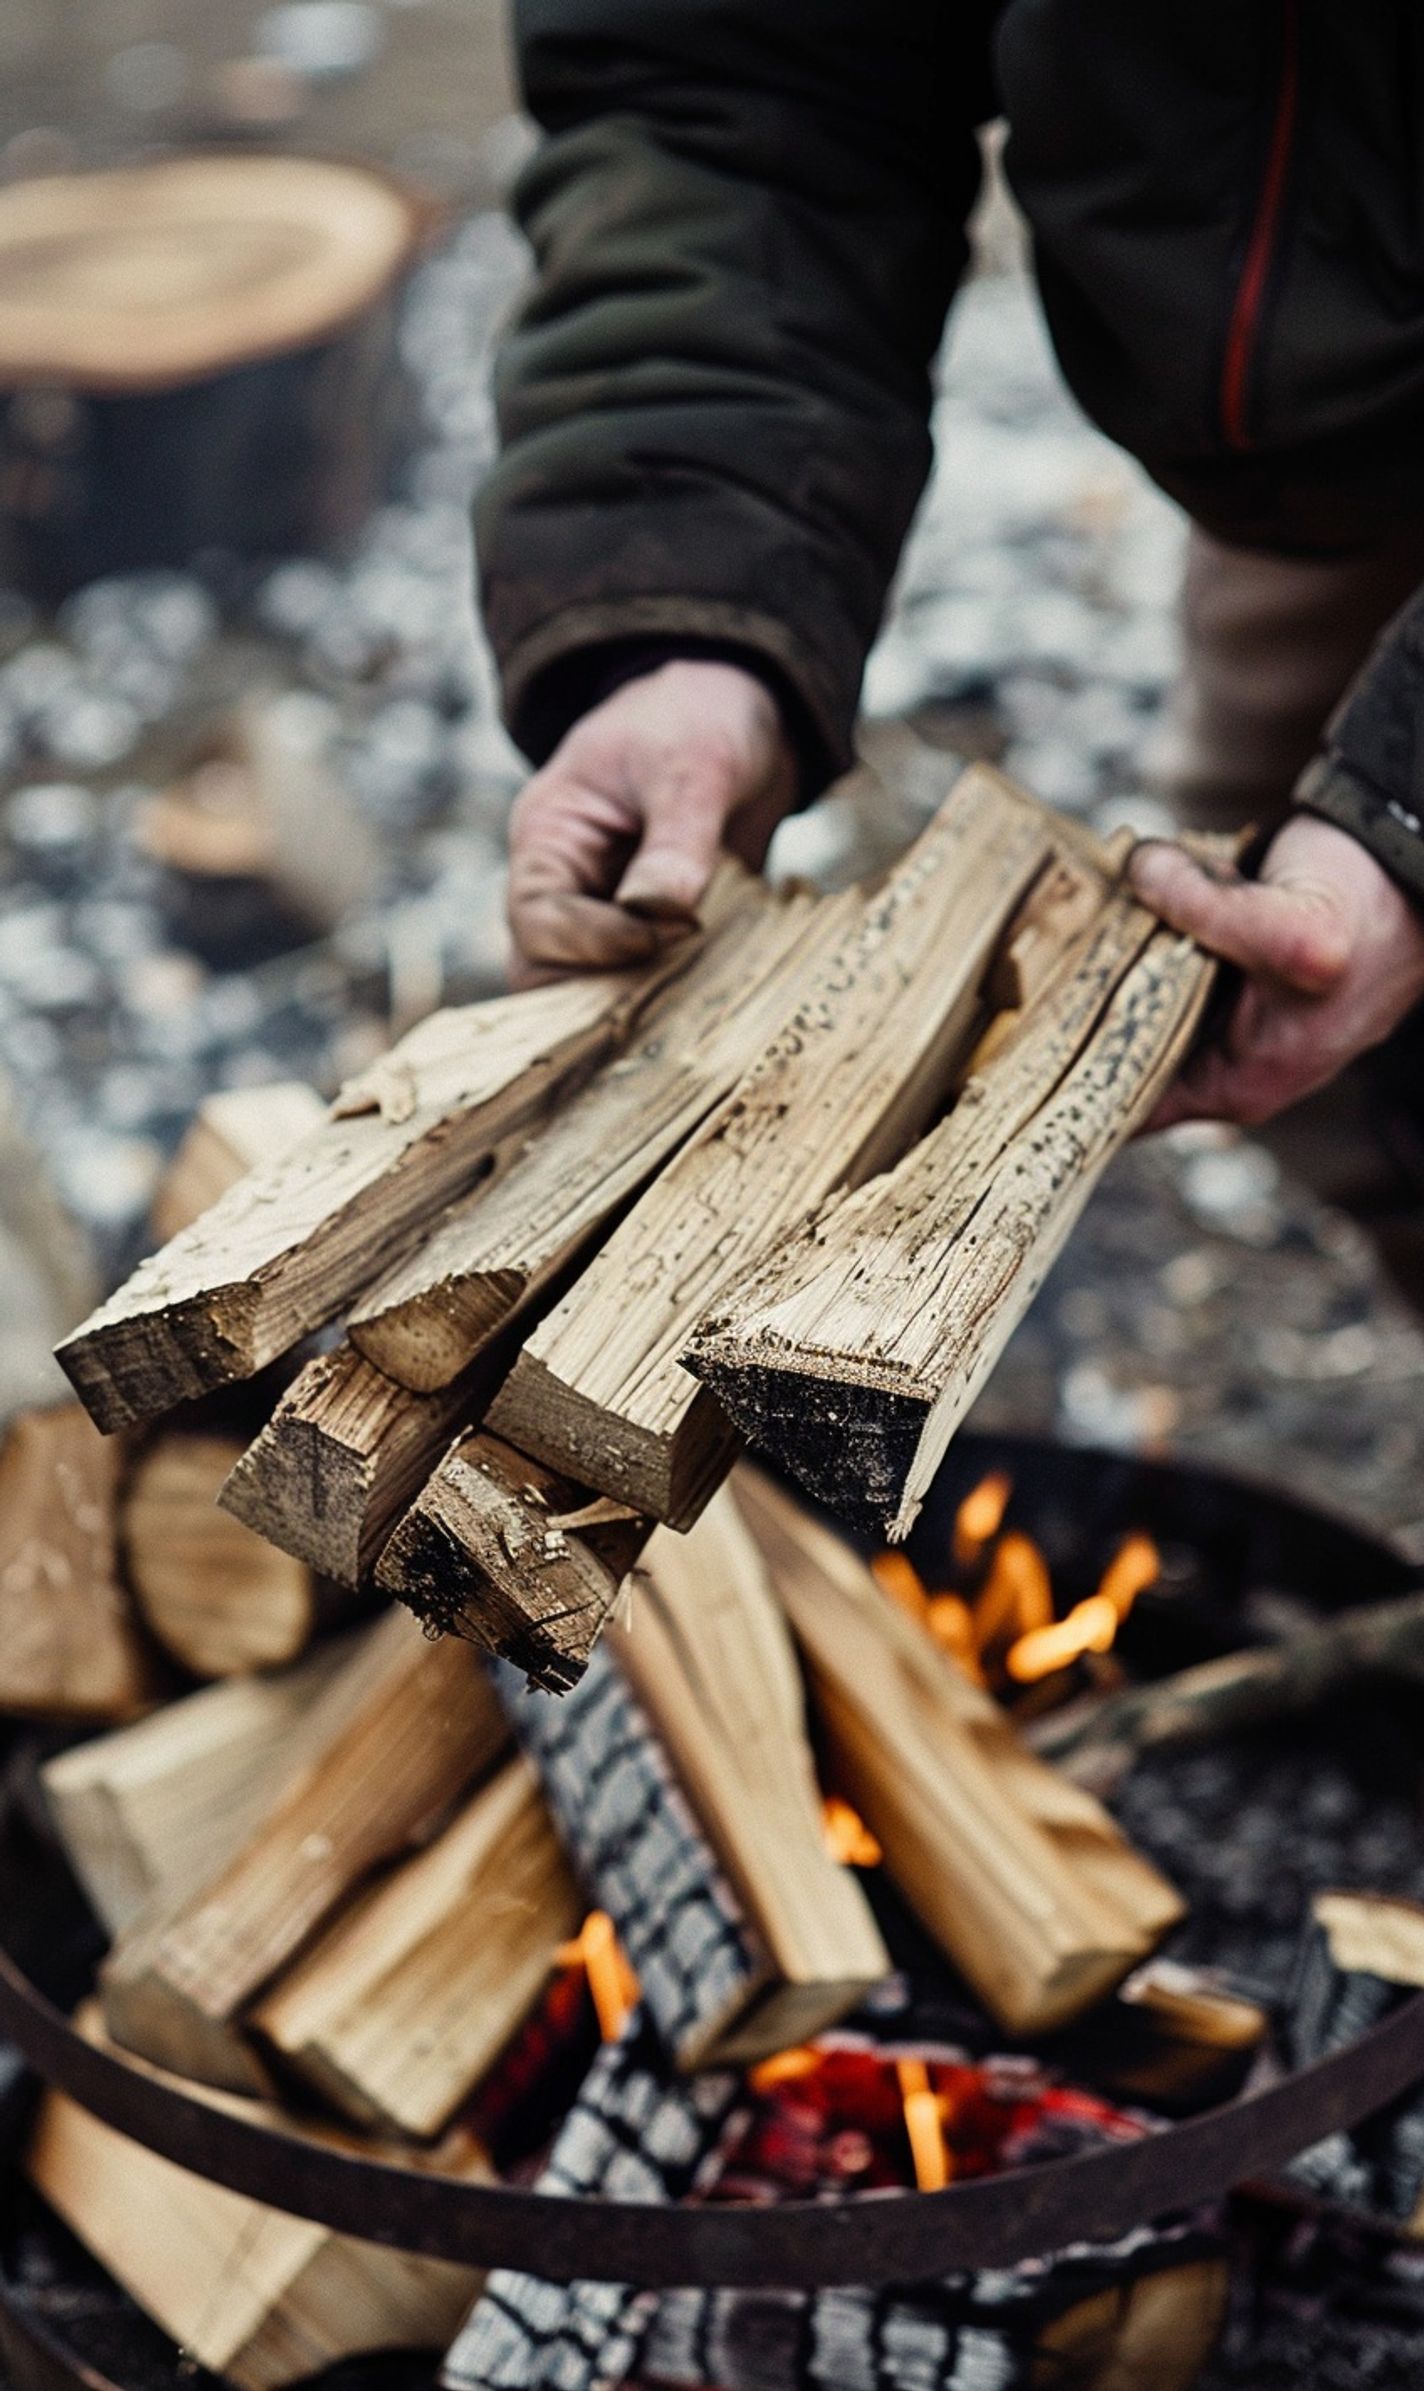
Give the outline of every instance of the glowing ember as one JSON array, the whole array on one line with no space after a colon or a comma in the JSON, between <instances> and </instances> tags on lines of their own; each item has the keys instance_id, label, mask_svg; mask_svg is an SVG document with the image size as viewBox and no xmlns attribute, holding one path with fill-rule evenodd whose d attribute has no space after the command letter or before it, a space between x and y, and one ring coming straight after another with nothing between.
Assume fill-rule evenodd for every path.
<instances>
[{"instance_id":1,"label":"glowing ember","mask_svg":"<svg viewBox=\"0 0 1424 2391\"><path fill-rule=\"evenodd\" d=\"M960 1504L954 1523L952 1551L955 1562L962 1570L971 1568L1002 1525L1012 1490L1012 1479L1005 1472L994 1472L985 1476Z\"/></svg>"},{"instance_id":2,"label":"glowing ember","mask_svg":"<svg viewBox=\"0 0 1424 2391\"><path fill-rule=\"evenodd\" d=\"M921 2060L905 2058L897 2061L897 2076L917 2188L923 2191L944 2189L952 2173L940 2101L930 2084L926 2064Z\"/></svg>"},{"instance_id":3,"label":"glowing ember","mask_svg":"<svg viewBox=\"0 0 1424 2391\"><path fill-rule=\"evenodd\" d=\"M974 1632L980 1657L1012 1638L1050 1626L1054 1616L1051 1581L1044 1555L1026 1534L1010 1532L1004 1535L995 1550L989 1580L974 1607Z\"/></svg>"},{"instance_id":4,"label":"glowing ember","mask_svg":"<svg viewBox=\"0 0 1424 2391\"><path fill-rule=\"evenodd\" d=\"M882 1590L921 1623L925 1620L929 1598L915 1567L902 1551L888 1550L877 1555L870 1563L871 1570Z\"/></svg>"},{"instance_id":5,"label":"glowing ember","mask_svg":"<svg viewBox=\"0 0 1424 2391\"><path fill-rule=\"evenodd\" d=\"M879 1843L850 1804L838 1796L826 1796L822 1804L822 1818L825 1843L832 1858L843 1865L865 1868L879 1865L883 1856Z\"/></svg>"},{"instance_id":6,"label":"glowing ember","mask_svg":"<svg viewBox=\"0 0 1424 2391\"><path fill-rule=\"evenodd\" d=\"M577 1938L559 1948L558 1964L583 1968L603 2041L618 2040L640 1996L638 1981L618 1941L612 1919L602 1910L590 1911Z\"/></svg>"}]
</instances>

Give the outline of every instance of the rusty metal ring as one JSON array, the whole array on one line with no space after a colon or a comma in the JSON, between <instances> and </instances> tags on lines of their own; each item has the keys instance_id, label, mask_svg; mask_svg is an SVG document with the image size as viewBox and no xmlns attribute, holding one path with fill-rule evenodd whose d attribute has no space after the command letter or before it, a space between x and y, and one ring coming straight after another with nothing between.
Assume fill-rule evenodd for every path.
<instances>
[{"instance_id":1,"label":"rusty metal ring","mask_svg":"<svg viewBox=\"0 0 1424 2391\"><path fill-rule=\"evenodd\" d=\"M1424 1992L1348 2047L1270 2086L1143 2139L928 2193L853 2195L835 2204L792 2202L770 2208L655 2206L563 2197L418 2173L298 2139L221 2110L83 2040L8 1955L0 1948L0 2024L38 2073L112 2127L184 2167L279 2209L387 2246L475 2265L515 2267L555 2280L590 2278L659 2287L701 2284L727 2287L864 2285L925 2280L956 2269L1001 2266L1088 2240L1116 2238L1141 2222L1216 2199L1245 2180L1268 2174L1325 2134L1357 2123L1424 2076Z\"/></svg>"}]
</instances>

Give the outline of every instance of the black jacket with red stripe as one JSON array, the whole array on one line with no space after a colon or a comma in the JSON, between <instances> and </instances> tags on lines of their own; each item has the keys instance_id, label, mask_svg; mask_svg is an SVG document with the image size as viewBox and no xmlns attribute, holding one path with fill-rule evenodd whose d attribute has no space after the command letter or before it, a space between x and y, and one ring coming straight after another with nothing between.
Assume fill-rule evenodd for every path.
<instances>
[{"instance_id":1,"label":"black jacket with red stripe","mask_svg":"<svg viewBox=\"0 0 1424 2391\"><path fill-rule=\"evenodd\" d=\"M1008 172L1031 225L1043 299L1064 372L1087 412L1211 530L1251 546L1304 553L1347 552L1424 502L1424 11L1404 0L1004 0L516 0L524 89L547 138L519 186L518 211L538 258L537 283L503 349L497 385L504 451L479 507L483 596L516 737L535 758L546 754L626 643L667 640L749 653L779 685L821 777L845 764L862 667L929 462L930 367L966 253L965 220L978 188L977 126L1001 111L1009 119Z\"/></svg>"}]
</instances>

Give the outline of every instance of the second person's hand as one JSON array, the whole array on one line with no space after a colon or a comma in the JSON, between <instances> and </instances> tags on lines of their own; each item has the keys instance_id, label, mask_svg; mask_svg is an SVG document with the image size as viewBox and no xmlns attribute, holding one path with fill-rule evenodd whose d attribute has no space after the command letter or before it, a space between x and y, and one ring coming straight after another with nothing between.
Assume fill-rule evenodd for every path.
<instances>
[{"instance_id":1,"label":"second person's hand","mask_svg":"<svg viewBox=\"0 0 1424 2391\"><path fill-rule=\"evenodd\" d=\"M648 958L693 920L721 851L759 867L775 826L796 801L796 765L776 701L762 681L736 664L689 659L670 661L620 687L576 722L515 803L510 824L509 914L515 949L513 976L518 985L577 969L626 967Z\"/></svg>"}]
</instances>

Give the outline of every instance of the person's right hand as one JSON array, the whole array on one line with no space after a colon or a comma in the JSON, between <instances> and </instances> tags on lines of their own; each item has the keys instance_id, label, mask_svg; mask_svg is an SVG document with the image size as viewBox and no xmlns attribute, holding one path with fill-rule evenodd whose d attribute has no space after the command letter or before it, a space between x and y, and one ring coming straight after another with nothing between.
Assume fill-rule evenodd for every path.
<instances>
[{"instance_id":1,"label":"person's right hand","mask_svg":"<svg viewBox=\"0 0 1424 2391\"><path fill-rule=\"evenodd\" d=\"M649 958L693 921L720 852L730 851L757 868L777 824L795 801L796 766L775 699L761 680L734 663L674 660L626 683L576 722L515 803L510 822L509 914L515 949L512 976L517 986L576 969L625 967Z\"/></svg>"}]
</instances>

